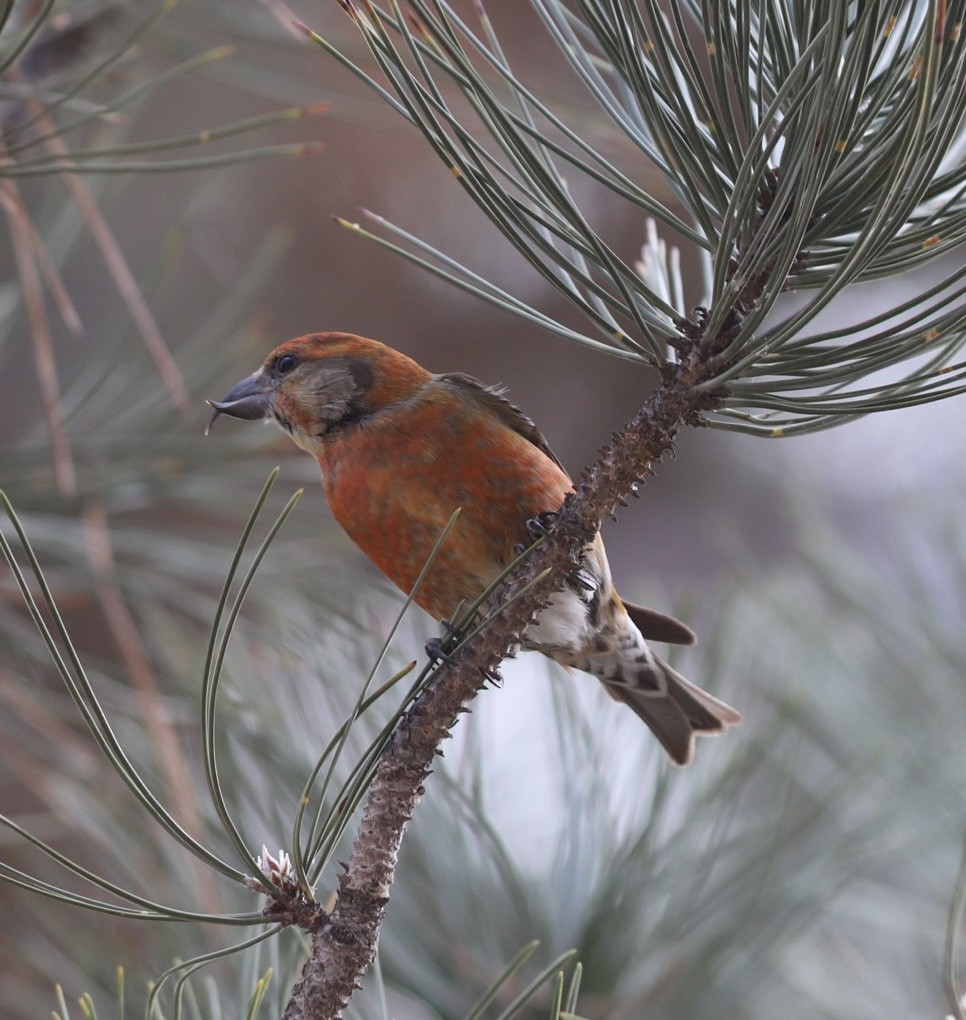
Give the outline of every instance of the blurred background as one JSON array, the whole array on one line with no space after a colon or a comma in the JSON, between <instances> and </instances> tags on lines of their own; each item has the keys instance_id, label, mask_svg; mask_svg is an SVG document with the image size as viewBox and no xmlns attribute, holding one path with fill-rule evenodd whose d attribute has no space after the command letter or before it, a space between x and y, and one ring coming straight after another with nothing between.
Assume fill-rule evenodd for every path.
<instances>
[{"instance_id":1,"label":"blurred background","mask_svg":"<svg viewBox=\"0 0 966 1020\"><path fill-rule=\"evenodd\" d=\"M529 939L541 939L537 965L573 947L585 965L579 1012L589 1017L942 1017L946 927L964 832L964 547L961 401L947 401L780 443L693 430L605 535L619 587L628 597L686 617L702 640L675 664L744 712L746 723L722 741L702 742L693 768L670 772L641 728L589 682L526 656L508 665L503 690L485 692L458 729L410 830L376 973L352 1016L458 1017ZM320 142L320 149L213 167L83 174L82 191L57 173L6 177L3 200L10 243L0 247L0 483L22 518L82 657L129 752L191 831L217 843L198 762L197 701L208 624L241 527L272 465L282 466L269 506L277 511L296 487L307 491L267 557L231 653L224 723L238 813L255 846L284 847L301 784L317 752L350 707L401 602L328 519L315 466L279 433L224 421L205 439L206 397L219 397L283 338L327 328L381 338L436 371L461 370L498 384L538 423L564 464L576 474L653 389L653 376L539 331L456 290L338 225L367 208L419 235L508 291L565 322L573 315L471 205L419 135L298 31L282 4L175 5L87 87L46 115L62 122L103 107L64 139L71 151L177 137L300 105L312 114L190 150L191 157ZM187 861L149 829L88 739L30 624L10 573L0 569L0 812L150 898L208 910L252 909L252 902ZM50 1014L58 981L71 1001L89 990L109 1017L115 967L126 967L130 1008L172 960L233 941L230 930L107 920L0 885L0 1012L14 1020ZM161 10L150 5L66 4L7 73L1 111L7 159L26 168L45 146L10 154L36 127L37 108L23 95L60 96ZM512 65L639 182L649 171L597 117L522 3L492 0L486 5ZM630 260L644 243L645 223L583 181L574 191L589 222ZM290 11L361 64L368 58L339 4L303 3ZM277 947L215 971L225 1003L242 1001L266 965L287 973ZM24 291L23 223L43 239L52 267L38 303ZM420 655L434 624L415 610L394 641L383 675ZM58 874L20 836L0 834L0 859L31 874ZM110 100L223 45L232 52L143 92L115 112ZM892 304L923 283L906 277L883 285ZM37 8L23 2L5 32L28 25ZM847 297L874 308L883 296L870 285ZM190 157L157 148L140 161ZM694 262L687 299L702 299Z\"/></svg>"}]
</instances>

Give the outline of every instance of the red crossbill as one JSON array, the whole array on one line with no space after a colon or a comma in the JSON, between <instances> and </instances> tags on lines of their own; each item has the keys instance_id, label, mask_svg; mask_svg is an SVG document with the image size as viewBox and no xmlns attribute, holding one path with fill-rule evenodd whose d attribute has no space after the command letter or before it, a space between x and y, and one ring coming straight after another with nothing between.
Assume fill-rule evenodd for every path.
<instances>
[{"instance_id":1,"label":"red crossbill","mask_svg":"<svg viewBox=\"0 0 966 1020\"><path fill-rule=\"evenodd\" d=\"M497 391L462 373L431 374L410 358L381 343L346 333L317 333L287 341L270 353L261 367L215 403L211 422L222 413L242 419L272 419L321 466L325 496L333 515L362 551L405 592L409 594L455 508L462 510L415 596L415 601L439 621L478 598L529 540L527 521L558 510L573 484L534 424ZM687 681L647 647L646 639L682 644L694 643L693 631L673 618L623 601L616 592L600 534L585 549L582 566L525 631L524 648L537 650L564 665L594 674L612 697L629 705L647 724L677 765L691 761L695 734L715 734L740 721L740 713Z\"/></svg>"}]
</instances>

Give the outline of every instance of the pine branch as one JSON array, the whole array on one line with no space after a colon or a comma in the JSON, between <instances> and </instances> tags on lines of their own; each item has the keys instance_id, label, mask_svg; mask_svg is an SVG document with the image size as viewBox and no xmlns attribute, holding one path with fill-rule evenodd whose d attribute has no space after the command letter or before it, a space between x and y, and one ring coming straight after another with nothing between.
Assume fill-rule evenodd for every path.
<instances>
[{"instance_id":1,"label":"pine branch","mask_svg":"<svg viewBox=\"0 0 966 1020\"><path fill-rule=\"evenodd\" d=\"M494 599L501 616L446 666L401 722L379 767L333 911L313 914L311 954L285 1013L286 1020L339 1017L374 957L400 844L436 753L463 710L579 560L586 543L672 446L678 428L704 420L766 436L828 426L859 414L962 392L966 370L952 359L964 343L961 280L955 275L943 282L941 303L921 301L880 336L875 319L851 324L830 337L805 332L814 317L848 286L910 265L910 239L921 263L962 227L963 174L950 166L962 114L944 98L966 81L966 63L940 4L906 14L896 37L884 10L870 4L851 22L844 7L831 18L794 20L785 8L739 5L739 14L724 16L712 5L627 5L534 3L538 16L570 66L610 118L666 179L688 215L673 214L596 154L510 67L480 4L481 34L469 27L446 0L376 3L339 0L362 34L388 86L384 87L313 32L307 33L419 129L461 186L519 253L586 318L603 341L584 340L661 370L662 383L636 417L613 439L561 509L551 534ZM587 222L558 166L565 164L678 229L706 253L711 276L706 304L688 324L649 277L635 272ZM534 322L540 317L426 245L410 240L416 262L428 253L438 273ZM805 308L769 325L780 295L794 287L813 292ZM695 63L681 6L706 35L710 68ZM917 341L925 323L941 350L924 355ZM896 366L904 373L895 381L869 383L870 376ZM797 43L786 52L775 42L786 35ZM448 97L454 89L473 116Z\"/></svg>"},{"instance_id":2,"label":"pine branch","mask_svg":"<svg viewBox=\"0 0 966 1020\"><path fill-rule=\"evenodd\" d=\"M400 845L441 745L483 685L519 641L525 629L569 575L605 517L613 517L659 460L672 452L675 435L682 425L701 423L701 414L715 402L699 385L714 375L714 358L705 353L714 346L706 342L695 348L691 360L673 369L634 418L602 450L563 505L549 535L494 598L488 610L500 610L499 618L465 645L440 671L400 722L379 765L345 871L340 880L338 899L331 912L315 911L308 920L312 938L311 952L283 1016L283 1020L329 1020L340 1016L373 961L393 881ZM286 921L297 923L304 904L293 903ZM281 917L273 907L272 918Z\"/></svg>"}]
</instances>

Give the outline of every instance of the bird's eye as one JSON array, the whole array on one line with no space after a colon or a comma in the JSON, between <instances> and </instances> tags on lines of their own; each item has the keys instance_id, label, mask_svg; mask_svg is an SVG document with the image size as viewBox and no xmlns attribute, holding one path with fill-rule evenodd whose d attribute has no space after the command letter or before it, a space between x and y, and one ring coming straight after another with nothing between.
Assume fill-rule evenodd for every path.
<instances>
[{"instance_id":1,"label":"bird's eye","mask_svg":"<svg viewBox=\"0 0 966 1020\"><path fill-rule=\"evenodd\" d=\"M293 370L298 363L298 358L292 354L285 354L278 359L275 366L278 373L285 374Z\"/></svg>"}]
</instances>

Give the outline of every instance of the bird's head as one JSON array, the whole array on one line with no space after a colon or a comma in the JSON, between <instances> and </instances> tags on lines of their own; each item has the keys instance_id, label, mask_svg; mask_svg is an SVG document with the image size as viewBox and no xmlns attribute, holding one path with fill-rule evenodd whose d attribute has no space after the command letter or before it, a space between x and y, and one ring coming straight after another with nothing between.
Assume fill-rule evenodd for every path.
<instances>
[{"instance_id":1,"label":"bird's head","mask_svg":"<svg viewBox=\"0 0 966 1020\"><path fill-rule=\"evenodd\" d=\"M376 341L346 333L315 333L287 341L271 352L258 370L240 382L220 401L208 401L213 410L208 429L221 414L248 420L274 420L300 447L313 454L318 453L324 436L336 429L361 420L387 406L405 400L432 376L410 358Z\"/></svg>"}]
</instances>

